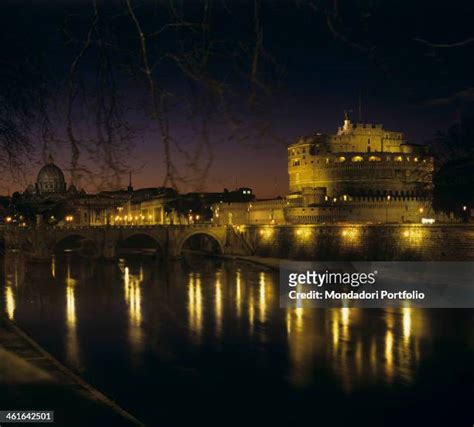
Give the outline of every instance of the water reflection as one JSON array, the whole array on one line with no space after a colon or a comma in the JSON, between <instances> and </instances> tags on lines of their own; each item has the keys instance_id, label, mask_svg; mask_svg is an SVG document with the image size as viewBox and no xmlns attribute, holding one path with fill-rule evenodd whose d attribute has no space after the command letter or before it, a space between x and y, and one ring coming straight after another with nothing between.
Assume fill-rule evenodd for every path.
<instances>
[{"instance_id":1,"label":"water reflection","mask_svg":"<svg viewBox=\"0 0 474 427\"><path fill-rule=\"evenodd\" d=\"M124 296L126 305L128 309L128 336L130 345L132 352L136 355L142 350L144 343L144 336L142 328L142 306L141 287L144 277L142 264L139 268L138 274L132 274L129 267L125 264L125 262L122 258L119 262L119 268L123 275Z\"/></svg>"},{"instance_id":2,"label":"water reflection","mask_svg":"<svg viewBox=\"0 0 474 427\"><path fill-rule=\"evenodd\" d=\"M403 334L405 343L408 343L411 333L411 323L412 309L409 307L405 307L402 309L403 315Z\"/></svg>"},{"instance_id":3,"label":"water reflection","mask_svg":"<svg viewBox=\"0 0 474 427\"><path fill-rule=\"evenodd\" d=\"M15 320L16 302L16 293L18 290L19 283L22 279L23 273L21 258L16 254L9 253L5 258L5 279L4 292L5 310L7 317L11 320Z\"/></svg>"},{"instance_id":4,"label":"water reflection","mask_svg":"<svg viewBox=\"0 0 474 427\"><path fill-rule=\"evenodd\" d=\"M310 313L309 309L305 311L300 307L295 308L290 308L286 310L286 321L288 338L289 352L289 360L290 380L293 385L298 386L304 386L311 383L312 374L316 364L316 358L317 352L316 348L315 335L308 330L307 326L312 326L312 323L306 323L307 317Z\"/></svg>"},{"instance_id":5,"label":"water reflection","mask_svg":"<svg viewBox=\"0 0 474 427\"><path fill-rule=\"evenodd\" d=\"M188 282L188 306L189 328L192 338L196 343L200 343L201 341L203 326L203 303L202 288L201 277L199 273L190 272Z\"/></svg>"},{"instance_id":6,"label":"water reflection","mask_svg":"<svg viewBox=\"0 0 474 427\"><path fill-rule=\"evenodd\" d=\"M242 315L242 291L241 274L241 270L237 268L236 275L236 297L235 295L236 313L238 318L240 319Z\"/></svg>"},{"instance_id":7,"label":"water reflection","mask_svg":"<svg viewBox=\"0 0 474 427\"><path fill-rule=\"evenodd\" d=\"M51 260L51 276L54 278L56 278L56 256L54 255L52 255Z\"/></svg>"},{"instance_id":8,"label":"water reflection","mask_svg":"<svg viewBox=\"0 0 474 427\"><path fill-rule=\"evenodd\" d=\"M369 325L370 310L363 310L342 308L340 312L334 310L332 316L332 335L333 349L332 356L337 374L340 378L343 387L346 392L352 391L354 387L362 383L383 381L390 384L397 380L409 383L413 381L418 362L417 351L420 331L414 330L412 320L412 308L386 310L380 313L380 324L375 323L367 328L361 329L362 324ZM419 310L420 321L418 325L422 325L423 310ZM383 331L383 338L379 337ZM383 375L383 380L378 376Z\"/></svg>"},{"instance_id":9,"label":"water reflection","mask_svg":"<svg viewBox=\"0 0 474 427\"><path fill-rule=\"evenodd\" d=\"M259 319L261 323L264 323L266 318L266 289L265 274L266 273L262 272L259 275Z\"/></svg>"},{"instance_id":10,"label":"water reflection","mask_svg":"<svg viewBox=\"0 0 474 427\"><path fill-rule=\"evenodd\" d=\"M249 289L247 293L248 297L247 306L248 304L248 313L249 333L250 337L254 336L255 328L255 311L254 300L253 289Z\"/></svg>"},{"instance_id":11,"label":"water reflection","mask_svg":"<svg viewBox=\"0 0 474 427\"><path fill-rule=\"evenodd\" d=\"M66 327L67 331L66 336L66 357L69 364L79 369L81 365L80 357L80 353L77 332L76 303L75 295L77 282L71 275L71 261L69 257L66 260L65 295L66 293Z\"/></svg>"},{"instance_id":12,"label":"water reflection","mask_svg":"<svg viewBox=\"0 0 474 427\"><path fill-rule=\"evenodd\" d=\"M5 291L6 311L8 317L10 320L14 320L15 310L16 306L14 293L11 285L9 285L7 281L7 283L5 287Z\"/></svg>"},{"instance_id":13,"label":"water reflection","mask_svg":"<svg viewBox=\"0 0 474 427\"><path fill-rule=\"evenodd\" d=\"M425 329L425 311L411 308L384 310L365 310L344 308L325 310L321 309L295 308L286 310L286 328L288 337L290 380L296 386L305 386L310 385L320 366L329 366L345 392L350 393L364 384L383 382L389 384L396 382L412 383L420 360L420 340ZM417 316L417 322L412 321L415 312Z\"/></svg>"},{"instance_id":14,"label":"water reflection","mask_svg":"<svg viewBox=\"0 0 474 427\"><path fill-rule=\"evenodd\" d=\"M390 383L393 379L394 370L393 361L393 332L389 329L387 329L385 337L385 349L384 353L385 357L385 368L387 379Z\"/></svg>"},{"instance_id":15,"label":"water reflection","mask_svg":"<svg viewBox=\"0 0 474 427\"><path fill-rule=\"evenodd\" d=\"M340 309L330 309L331 329L333 335L332 340L332 348L330 352L330 356L334 362L334 367L336 374L340 376L343 389L347 392L352 391L354 379L357 375L355 367L356 360L354 356L355 352L353 348L358 344L356 339L351 340L351 327L350 323L352 318L351 313L354 309L344 307Z\"/></svg>"},{"instance_id":16,"label":"water reflection","mask_svg":"<svg viewBox=\"0 0 474 427\"><path fill-rule=\"evenodd\" d=\"M249 375L249 381L261 372L280 379L288 388L315 388L323 384L336 385L342 393L356 393L361 389L381 384L388 386L413 383L421 363L431 357L432 340L447 327L436 328L436 317L432 312L408 307L388 310L365 310L346 307L328 310L306 308L280 309L278 298L278 276L271 271L243 263L225 263L175 264L167 270L173 274L165 274L165 267L141 261L120 260L117 265L95 263L93 269L78 268L82 262L72 258L54 259L47 266L28 265L28 277L22 281L22 266L12 258L6 262L2 293L3 310L10 319L21 319L27 327L29 322L42 321L41 330L51 340L49 328L59 336L59 347L65 348L67 362L77 367L92 359L88 353L105 349L96 343L116 331L117 335L106 342L112 358L125 349L126 361L121 366L128 367L130 354L134 371L143 365L168 361L186 377L186 372L212 374L216 360L228 366L238 363L243 375ZM202 358L189 358L189 351L197 347ZM59 314L50 318L41 317L45 312ZM199 365L204 359L213 361L204 367ZM56 325L58 317L65 323Z\"/></svg>"},{"instance_id":17,"label":"water reflection","mask_svg":"<svg viewBox=\"0 0 474 427\"><path fill-rule=\"evenodd\" d=\"M222 294L221 273L220 271L216 272L215 287L215 332L217 337L220 337L222 333L222 316L223 318L222 309L222 298L223 298Z\"/></svg>"}]
</instances>

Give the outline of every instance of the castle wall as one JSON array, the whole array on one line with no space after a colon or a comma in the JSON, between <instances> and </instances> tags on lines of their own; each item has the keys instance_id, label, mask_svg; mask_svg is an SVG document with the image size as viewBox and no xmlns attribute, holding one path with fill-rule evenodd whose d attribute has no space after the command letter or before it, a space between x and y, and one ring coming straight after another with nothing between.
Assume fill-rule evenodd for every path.
<instances>
[{"instance_id":1,"label":"castle wall","mask_svg":"<svg viewBox=\"0 0 474 427\"><path fill-rule=\"evenodd\" d=\"M283 200L278 200L271 202L263 202L220 204L215 206L213 222L220 225L240 225L277 224L313 224L345 222L352 223L421 223L422 218L433 218L438 219L438 215L432 211L430 200L422 197L411 197L394 196L389 199L385 197L348 197L339 199L335 201L332 199L325 203L315 206L289 204Z\"/></svg>"},{"instance_id":2,"label":"castle wall","mask_svg":"<svg viewBox=\"0 0 474 427\"><path fill-rule=\"evenodd\" d=\"M474 225L406 225L398 224L396 225L322 225L278 226L249 226L241 229L240 233L249 241L254 249L254 254L260 256L303 260L336 261L340 260L355 261L416 261L474 261Z\"/></svg>"},{"instance_id":3,"label":"castle wall","mask_svg":"<svg viewBox=\"0 0 474 427\"><path fill-rule=\"evenodd\" d=\"M355 153L315 155L309 154L300 154L300 159L296 160L298 154L290 155L288 167L290 193L302 191L306 187L312 188L319 187L325 188L329 196L373 194L400 194L421 195L430 193L432 186L433 158L428 156L410 155L403 154L395 155L368 153Z\"/></svg>"},{"instance_id":4,"label":"castle wall","mask_svg":"<svg viewBox=\"0 0 474 427\"><path fill-rule=\"evenodd\" d=\"M288 203L283 199L274 199L272 200L264 200L260 201L256 200L249 203L245 202L224 203L213 205L213 223L221 225L260 224L286 224L285 209Z\"/></svg>"},{"instance_id":5,"label":"castle wall","mask_svg":"<svg viewBox=\"0 0 474 427\"><path fill-rule=\"evenodd\" d=\"M436 218L436 214L432 211L430 201L422 198L410 197L388 198L380 197L362 197L354 199L340 200L334 202L330 201L326 205L318 206L289 207L286 214L287 222L291 224L349 222L392 223L420 223L422 218Z\"/></svg>"}]
</instances>

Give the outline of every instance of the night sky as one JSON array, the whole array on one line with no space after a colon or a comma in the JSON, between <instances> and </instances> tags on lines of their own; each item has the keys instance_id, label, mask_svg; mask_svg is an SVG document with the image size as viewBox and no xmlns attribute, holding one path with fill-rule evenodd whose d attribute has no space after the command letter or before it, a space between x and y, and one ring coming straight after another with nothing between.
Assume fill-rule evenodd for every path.
<instances>
[{"instance_id":1,"label":"night sky","mask_svg":"<svg viewBox=\"0 0 474 427\"><path fill-rule=\"evenodd\" d=\"M429 141L439 131L444 131L463 115L471 113L474 96L474 1L342 1L278 1L256 2L243 0L171 2L151 1L131 1L146 34L153 64L153 77L169 95L167 115L173 142L172 152L180 191L203 189L213 191L240 186L251 186L259 197L282 195L287 191L286 145L298 136L318 132L334 132L343 119L344 110L351 110L353 119L358 120L360 99L362 119L367 122L383 123L386 128L405 132L408 140L419 143ZM1 192L22 190L25 183L34 181L36 170L51 150L69 180L70 147L68 143L66 111L71 64L86 38L93 18L93 3L88 1L3 1L0 5L1 61L8 71L18 67L25 71L23 78L37 79L48 93L44 104L54 135L45 143L43 122L39 119L28 130L35 149L24 163L24 178L6 179ZM86 147L94 145L97 134L92 117L97 87L98 51L107 52L117 98L130 130L127 141L135 146L118 154L123 162L121 173L128 168L133 170L135 187L162 185L164 176L164 155L138 50L139 42L124 1L98 1L100 38L94 33L92 46L80 60L75 82L80 89L73 108L74 127L82 142L80 163L95 171L103 170L101 160ZM175 57L194 58L198 50L199 78L195 79L181 68ZM203 75L224 86L224 102L208 87ZM175 26L177 15L186 23L206 23L206 30ZM91 192L98 183L83 177L79 184ZM202 143L203 124L205 119L209 145ZM258 53L256 75L251 73L256 48ZM201 62L203 46L208 46L206 61ZM3 71L0 78L9 79L9 72ZM170 12L169 3L179 5ZM202 172L209 160L208 174Z\"/></svg>"}]
</instances>

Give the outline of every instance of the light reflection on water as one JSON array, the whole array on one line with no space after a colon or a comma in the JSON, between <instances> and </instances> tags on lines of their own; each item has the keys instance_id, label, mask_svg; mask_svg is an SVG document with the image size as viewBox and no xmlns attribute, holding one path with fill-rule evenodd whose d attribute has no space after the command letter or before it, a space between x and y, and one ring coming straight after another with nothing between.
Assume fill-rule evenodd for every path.
<instances>
[{"instance_id":1,"label":"light reflection on water","mask_svg":"<svg viewBox=\"0 0 474 427\"><path fill-rule=\"evenodd\" d=\"M193 272L189 272L188 293L188 302L189 324L189 329L192 340L198 344L201 339L203 324L203 315L202 288L200 274L196 274Z\"/></svg>"},{"instance_id":2,"label":"light reflection on water","mask_svg":"<svg viewBox=\"0 0 474 427\"><path fill-rule=\"evenodd\" d=\"M225 366L215 376L225 375L236 363L241 364L241 375L248 379L249 386L264 372L280 379L291 389L315 389L322 384L338 387L345 395L382 384L387 387L399 384L409 385L415 382L420 365L433 356L432 343L441 329L437 327L436 318L430 311L410 308L378 310L372 309L365 310L344 307L339 309L279 308L277 273L250 264L227 262L186 263L169 265L141 260L122 259L113 265L97 262L53 258L47 271L40 266L26 264L11 256L5 264L3 311L40 342L64 342L64 362L76 368L82 367L93 376L95 367L90 361L102 357L111 361L110 367L101 365L105 381L115 382L114 359L120 367L120 373L132 385L138 374L149 377L150 382L158 381L150 373L162 366L168 376L175 368L181 373L170 381L190 382L186 373L206 372L207 379L214 368L188 356L197 352ZM52 318L44 316L46 312L63 317L65 334ZM122 399L136 399L129 391L123 391ZM471 346L472 336L468 330L464 339ZM140 396L140 389L130 387ZM94 263L85 268L83 263ZM107 390L108 383L100 385Z\"/></svg>"},{"instance_id":3,"label":"light reflection on water","mask_svg":"<svg viewBox=\"0 0 474 427\"><path fill-rule=\"evenodd\" d=\"M220 337L222 333L223 314L222 311L223 310L222 305L222 301L223 297L222 295L221 272L217 270L215 281L215 332L217 337Z\"/></svg>"},{"instance_id":4,"label":"light reflection on water","mask_svg":"<svg viewBox=\"0 0 474 427\"><path fill-rule=\"evenodd\" d=\"M15 293L17 292L19 280L23 278L22 272L20 269L21 265L21 261L18 256L8 257L9 261L5 263L5 271L4 275L5 279L4 292L4 302L5 310L7 317L11 320L15 320L16 300Z\"/></svg>"},{"instance_id":5,"label":"light reflection on water","mask_svg":"<svg viewBox=\"0 0 474 427\"><path fill-rule=\"evenodd\" d=\"M142 310L141 289L141 285L143 281L143 268L140 264L138 274L132 274L129 268L122 259L119 262L119 267L122 275L125 303L128 309L128 336L131 349L135 359L143 348L144 342L144 332L142 326Z\"/></svg>"},{"instance_id":6,"label":"light reflection on water","mask_svg":"<svg viewBox=\"0 0 474 427\"><path fill-rule=\"evenodd\" d=\"M67 362L78 370L81 369L81 364L80 351L77 333L76 299L75 296L77 280L71 277L71 264L70 259L66 259L66 266L65 289L66 297L66 354ZM53 256L52 267L55 262L55 258Z\"/></svg>"}]
</instances>

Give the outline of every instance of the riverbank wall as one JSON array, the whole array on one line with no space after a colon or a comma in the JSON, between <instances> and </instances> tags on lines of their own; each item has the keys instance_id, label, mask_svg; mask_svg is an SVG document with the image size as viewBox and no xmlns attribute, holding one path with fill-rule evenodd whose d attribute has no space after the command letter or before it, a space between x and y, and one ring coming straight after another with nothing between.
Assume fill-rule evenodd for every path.
<instances>
[{"instance_id":1,"label":"riverbank wall","mask_svg":"<svg viewBox=\"0 0 474 427\"><path fill-rule=\"evenodd\" d=\"M251 250L250 256L300 260L341 261L474 261L474 225L427 225L416 224L352 225L343 225L251 226L237 227L237 232Z\"/></svg>"},{"instance_id":2,"label":"riverbank wall","mask_svg":"<svg viewBox=\"0 0 474 427\"><path fill-rule=\"evenodd\" d=\"M0 394L2 398L2 409L15 411L22 410L54 410L54 424L60 426L112 426L116 427L127 426L142 426L143 424L113 401L62 364L23 332L19 327L9 320L0 316L0 354L3 362L0 368Z\"/></svg>"}]
</instances>

